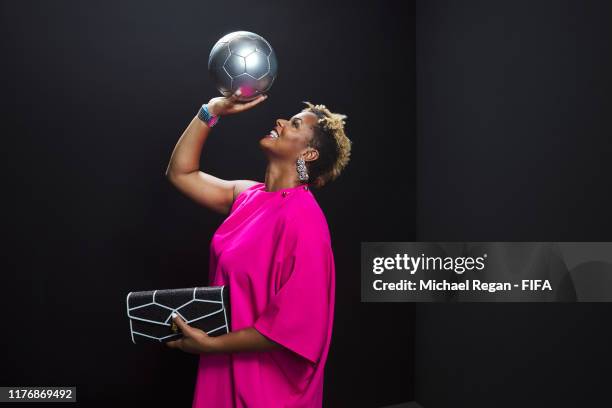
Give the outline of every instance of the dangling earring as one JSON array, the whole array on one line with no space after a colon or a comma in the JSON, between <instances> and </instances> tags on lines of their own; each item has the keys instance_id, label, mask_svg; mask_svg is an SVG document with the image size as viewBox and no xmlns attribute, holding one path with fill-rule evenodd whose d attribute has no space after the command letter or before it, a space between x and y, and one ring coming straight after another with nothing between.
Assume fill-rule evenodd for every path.
<instances>
[{"instance_id":1,"label":"dangling earring","mask_svg":"<svg viewBox=\"0 0 612 408\"><path fill-rule=\"evenodd\" d=\"M299 180L303 182L303 181L307 181L309 178L309 174L308 176L307 170L304 159L300 156L297 160L297 169Z\"/></svg>"}]
</instances>

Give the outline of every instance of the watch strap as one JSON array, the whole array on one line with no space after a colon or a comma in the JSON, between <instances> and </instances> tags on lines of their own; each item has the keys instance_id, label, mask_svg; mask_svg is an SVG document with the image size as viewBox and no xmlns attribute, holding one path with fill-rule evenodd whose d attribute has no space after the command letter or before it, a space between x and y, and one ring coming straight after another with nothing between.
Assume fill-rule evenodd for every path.
<instances>
[{"instance_id":1,"label":"watch strap","mask_svg":"<svg viewBox=\"0 0 612 408\"><path fill-rule=\"evenodd\" d=\"M218 123L219 117L218 115L214 115L210 113L208 109L207 104L203 104L198 113L198 118L204 122L210 127L212 127Z\"/></svg>"}]
</instances>

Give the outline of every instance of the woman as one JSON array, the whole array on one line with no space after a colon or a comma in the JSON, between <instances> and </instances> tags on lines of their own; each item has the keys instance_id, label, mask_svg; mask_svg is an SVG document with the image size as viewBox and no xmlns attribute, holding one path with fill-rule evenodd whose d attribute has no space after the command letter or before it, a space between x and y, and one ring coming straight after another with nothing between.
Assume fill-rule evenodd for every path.
<instances>
[{"instance_id":1,"label":"woman","mask_svg":"<svg viewBox=\"0 0 612 408\"><path fill-rule=\"evenodd\" d=\"M268 160L264 182L248 180L223 180L199 170L201 150L210 131L220 117L249 109L264 101L268 95L262 95L250 102L238 102L239 91L230 97L214 97L200 109L180 138L172 154L166 175L177 189L202 205L227 216L211 239L209 281L211 286L228 285L230 298L231 332L215 337L188 325L179 317L173 318L185 336L166 345L200 356L192 407L231 408L322 407L324 369L331 339L335 296L335 270L330 235L325 217L309 187L321 187L338 176L349 161L351 142L344 133L344 115L332 113L323 105L309 105L289 120L277 119L276 127L258 142Z\"/></svg>"}]
</instances>

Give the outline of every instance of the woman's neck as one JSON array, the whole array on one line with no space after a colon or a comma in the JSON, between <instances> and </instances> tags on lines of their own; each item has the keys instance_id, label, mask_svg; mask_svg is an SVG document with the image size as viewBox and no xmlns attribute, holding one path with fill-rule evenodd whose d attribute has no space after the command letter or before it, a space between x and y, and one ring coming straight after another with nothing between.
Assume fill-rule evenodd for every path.
<instances>
[{"instance_id":1,"label":"woman's neck","mask_svg":"<svg viewBox=\"0 0 612 408\"><path fill-rule=\"evenodd\" d=\"M271 161L266 168L265 179L266 191L271 192L277 191L283 189L296 187L301 184L297 177L296 169L291 164L279 162Z\"/></svg>"}]
</instances>

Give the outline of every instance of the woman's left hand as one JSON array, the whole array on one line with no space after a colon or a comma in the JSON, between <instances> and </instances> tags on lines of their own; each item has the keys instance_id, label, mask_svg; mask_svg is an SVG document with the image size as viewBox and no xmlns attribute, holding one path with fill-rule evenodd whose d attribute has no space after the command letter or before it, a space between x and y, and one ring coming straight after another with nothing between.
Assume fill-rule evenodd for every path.
<instances>
[{"instance_id":1,"label":"woman's left hand","mask_svg":"<svg viewBox=\"0 0 612 408\"><path fill-rule=\"evenodd\" d=\"M173 320L179 328L183 334L183 337L179 339L164 343L170 348L180 349L185 352L196 354L211 352L213 349L214 337L207 335L207 333L200 329L196 328L190 326L181 319L180 316L176 316Z\"/></svg>"}]
</instances>

